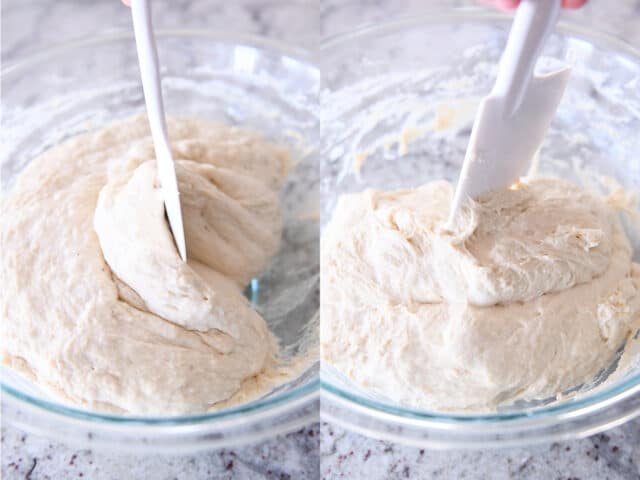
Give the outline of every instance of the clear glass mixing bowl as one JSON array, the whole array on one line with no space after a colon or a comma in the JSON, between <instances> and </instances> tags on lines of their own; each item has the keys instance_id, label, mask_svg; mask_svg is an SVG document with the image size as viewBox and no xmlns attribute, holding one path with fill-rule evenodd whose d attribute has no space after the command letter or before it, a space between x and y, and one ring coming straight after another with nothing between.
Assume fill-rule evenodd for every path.
<instances>
[{"instance_id":1,"label":"clear glass mixing bowl","mask_svg":"<svg viewBox=\"0 0 640 480\"><path fill-rule=\"evenodd\" d=\"M317 351L318 249L317 205L319 192L318 145L318 105L319 71L306 52L257 37L220 35L194 30L157 32L166 110L169 114L191 116L246 126L290 147L296 162L281 195L284 219L283 244L268 270L252 282L246 293L279 339L284 355L289 357ZM3 92L1 137L2 191L9 190L18 172L40 152L75 134L142 112L144 104L132 34L118 34L79 41L50 49L3 68L1 79ZM103 414L79 409L49 396L8 369L2 368L3 419L25 430L45 434L87 447L102 445L126 449L177 452L252 441L289 431L318 420L318 361L312 359L308 368L297 378L257 400L220 411L200 415L165 417L138 417Z\"/></svg>"},{"instance_id":2,"label":"clear glass mixing bowl","mask_svg":"<svg viewBox=\"0 0 640 480\"><path fill-rule=\"evenodd\" d=\"M367 187L388 189L418 186L435 178L455 181L463 159L477 100L490 92L511 19L499 13L470 8L439 10L429 14L368 27L326 40L321 49L321 155L321 222L326 225L340 193L361 191ZM367 435L396 442L435 447L459 446L480 447L529 443L588 435L619 424L640 413L640 364L610 383L593 386L606 378L616 365L608 366L593 384L580 387L578 394L558 401L550 399L512 405L484 414L450 414L407 407L358 388L329 365L321 365L321 418ZM551 173L602 191L608 188L600 175L609 175L628 190L640 189L640 56L636 49L615 39L561 22L544 50L542 67L546 69L568 62L574 65L570 83L539 155L536 168L542 173ZM631 223L626 223L635 247L635 261L640 260L640 240Z\"/></svg>"}]
</instances>

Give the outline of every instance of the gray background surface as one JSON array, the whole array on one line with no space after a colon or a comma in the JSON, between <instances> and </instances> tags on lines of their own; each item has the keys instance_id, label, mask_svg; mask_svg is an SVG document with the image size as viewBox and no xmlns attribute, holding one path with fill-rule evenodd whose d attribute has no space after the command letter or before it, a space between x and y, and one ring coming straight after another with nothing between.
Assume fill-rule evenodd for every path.
<instances>
[{"instance_id":1,"label":"gray background surface","mask_svg":"<svg viewBox=\"0 0 640 480\"><path fill-rule=\"evenodd\" d=\"M41 480L89 479L93 480L254 479L313 479L319 476L319 424L288 435L247 447L217 450L195 455L125 455L120 453L70 448L56 441L28 434L2 423L1 473L4 480L24 479ZM117 0L2 0L2 63L7 65L34 51L70 40L108 32L132 30L130 11ZM256 34L293 43L311 49L317 42L319 18L317 6L309 2L261 1L153 0L154 23L156 28L195 28Z\"/></svg>"},{"instance_id":2,"label":"gray background surface","mask_svg":"<svg viewBox=\"0 0 640 480\"><path fill-rule=\"evenodd\" d=\"M3 423L1 443L1 472L4 479L222 479L315 479L321 474L322 478L375 479L413 478L466 479L640 479L640 419L587 439L517 449L468 451L433 451L373 440L325 423L313 426L277 439L241 448L218 450L190 456L126 455L109 452L72 449L52 440L26 434ZM255 33L315 49L321 35L328 36L349 30L354 26L414 13L440 2L436 0L356 0L290 1L158 0L153 4L156 27L187 27ZM2 59L5 64L19 59L26 54L52 44L96 34L130 29L129 12L116 0L30 0L2 0ZM571 14L587 25L613 33L640 47L640 0L592 0L587 8Z\"/></svg>"},{"instance_id":3,"label":"gray background surface","mask_svg":"<svg viewBox=\"0 0 640 480\"><path fill-rule=\"evenodd\" d=\"M640 418L623 426L586 439L521 448L498 450L460 451L433 451L373 440L325 423L321 424L321 476L327 479L411 479L572 480L640 480ZM322 0L321 5L321 30L324 37L340 34L358 25L377 23L402 16L413 15L444 2L436 0ZM587 6L577 11L563 12L564 19L620 37L640 49L640 0L589 0ZM474 1L454 0L457 6L475 5Z\"/></svg>"}]
</instances>

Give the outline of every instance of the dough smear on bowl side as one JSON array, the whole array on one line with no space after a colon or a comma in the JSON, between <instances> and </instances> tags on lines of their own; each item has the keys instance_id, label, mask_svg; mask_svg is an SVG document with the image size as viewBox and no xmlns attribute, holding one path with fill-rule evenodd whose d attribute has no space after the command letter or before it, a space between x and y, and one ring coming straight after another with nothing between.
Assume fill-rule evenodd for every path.
<instances>
[{"instance_id":1,"label":"dough smear on bowl side","mask_svg":"<svg viewBox=\"0 0 640 480\"><path fill-rule=\"evenodd\" d=\"M31 162L21 174L12 190L2 198L2 226L2 361L75 404L98 410L143 414L174 414L206 411L233 398L248 399L264 392L244 390L269 387L271 382L255 380L263 373L273 379L278 346L264 319L252 309L241 291L250 279L264 269L279 247L282 224L278 193L287 175L289 162L287 149L237 127L218 125L199 120L170 118L168 124L180 189L189 261L182 263L167 224L157 177L153 146L145 116L139 116L101 130L80 135L50 149Z\"/></svg>"},{"instance_id":2,"label":"dough smear on bowl side","mask_svg":"<svg viewBox=\"0 0 640 480\"><path fill-rule=\"evenodd\" d=\"M388 191L372 190L341 196L321 240L321 357L360 386L404 404L439 410L493 410L503 403L552 397L592 379L611 363L617 351L636 330L640 316L640 265L632 263L632 248L619 220L617 210L598 197L560 179L549 177L524 178L516 186L486 194L463 211L455 225L445 227L454 188L447 182L434 182L415 189Z\"/></svg>"}]
</instances>

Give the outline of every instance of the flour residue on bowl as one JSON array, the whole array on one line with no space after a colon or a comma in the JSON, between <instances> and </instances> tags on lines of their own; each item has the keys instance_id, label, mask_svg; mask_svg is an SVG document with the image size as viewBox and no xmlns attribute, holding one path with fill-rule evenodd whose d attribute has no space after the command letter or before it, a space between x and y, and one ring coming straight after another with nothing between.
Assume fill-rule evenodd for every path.
<instances>
[{"instance_id":1,"label":"flour residue on bowl","mask_svg":"<svg viewBox=\"0 0 640 480\"><path fill-rule=\"evenodd\" d=\"M587 252L601 249L623 253L628 265L620 270L619 286L604 287L600 306L588 304L591 314L577 315L593 319L593 342L611 342L602 349L581 348L591 366L570 378L559 371L532 377L528 385L520 384L484 392L490 400L480 404L478 391L468 392L467 386L499 377L509 384L510 373L481 368L492 354L490 349L479 351L469 343L451 356L443 346L460 337L453 329L463 325L463 308L449 312L454 320L440 330L433 325L439 315L419 315L421 309L435 308L445 294L433 285L438 274L455 286L457 262L430 242L423 242L427 230L436 235L438 211L446 211L447 202L438 202L424 192L439 190L431 182L442 178L453 184L463 159L480 90L490 70L483 61L465 67L469 75L458 83L465 94L455 93L454 82L448 86L446 69L395 73L370 76L332 92L327 115L331 118L324 141L324 174L332 179L323 193L323 283L321 338L323 359L329 363L324 374L343 388L367 397L438 410L488 410L530 407L593 391L596 385L629 375L637 361L630 360L638 326L637 266L629 267L632 257L637 263L640 243L634 218L638 216L638 203L633 191L638 166L632 161L629 174L604 175L608 159L597 149L604 140L579 128L589 116L575 120L576 111L592 111L605 98L594 95L586 100L578 89L569 91L550 131L528 176L508 196L548 175L567 180L562 188L593 198L604 212L601 218L616 224L621 244L607 248L591 234L575 234ZM631 143L628 137L620 138L614 126L628 120L614 105L610 106L611 125L601 131L619 140L619 145ZM560 349L552 346L545 350L549 363L563 350L571 363L571 341L566 337ZM481 281L448 290L464 297L480 285L492 286ZM438 386L427 384L453 365L457 370ZM359 243L350 233L364 223L369 225ZM472 362L478 369L459 365L472 352L478 353ZM560 294L546 292L542 281L538 293L543 298ZM441 267L436 268L424 258L440 259ZM420 290L409 308L403 301ZM534 317L529 327L540 327L539 317ZM617 263L605 256L601 266ZM340 305L351 305L351 310L338 312ZM377 301L387 306L383 313L375 305ZM387 262L389 270L373 268ZM421 335L420 324L431 333ZM348 251L344 258L332 252ZM508 282L494 290L514 286ZM356 288L347 288L348 277ZM325 271L336 273L328 280ZM415 197L414 209L407 204Z\"/></svg>"}]
</instances>

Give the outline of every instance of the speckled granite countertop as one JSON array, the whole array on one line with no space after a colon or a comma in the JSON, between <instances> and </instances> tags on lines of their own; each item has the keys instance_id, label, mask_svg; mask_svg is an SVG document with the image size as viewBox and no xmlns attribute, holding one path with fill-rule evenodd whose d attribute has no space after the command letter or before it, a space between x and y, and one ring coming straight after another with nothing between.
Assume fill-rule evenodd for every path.
<instances>
[{"instance_id":1,"label":"speckled granite countertop","mask_svg":"<svg viewBox=\"0 0 640 480\"><path fill-rule=\"evenodd\" d=\"M371 439L326 423L321 423L321 479L365 479L369 480L418 479L484 479L499 480L508 479L533 480L640 480L640 419L636 419L620 427L585 439L523 448L458 451L436 451L405 446ZM322 0L321 5L321 30L324 37L335 35L359 25L375 23L419 12L438 4L441 0ZM601 0L589 0L589 5L581 10L564 13L570 20L615 35L640 48L640 0L620 0L608 2ZM455 0L458 5L471 5L473 1Z\"/></svg>"},{"instance_id":2,"label":"speckled granite countertop","mask_svg":"<svg viewBox=\"0 0 640 480\"><path fill-rule=\"evenodd\" d=\"M463 6L477 6L478 2L474 0L320 0L320 26L321 34L324 38L339 34L361 25L374 24L400 17L412 16L436 7L440 4ZM599 0L588 0L588 4L584 8L563 13L561 19L581 24L588 27L614 35L640 47L640 29L638 23L640 16L640 0L617 0L613 1Z\"/></svg>"},{"instance_id":3,"label":"speckled granite countertop","mask_svg":"<svg viewBox=\"0 0 640 480\"><path fill-rule=\"evenodd\" d=\"M69 479L73 478L104 479L315 479L320 471L322 478L377 479L411 478L416 479L598 479L623 480L640 479L640 418L616 429L582 440L506 450L452 451L433 451L373 440L327 424L315 425L276 439L236 449L225 449L188 456L147 455L143 457L109 452L73 449L54 441L27 434L3 423L2 432L1 474L3 479ZM269 36L311 48L317 44L319 30L326 36L345 31L354 26L419 11L439 0L307 0L295 2L272 0L174 0L154 2L156 26L233 29ZM2 59L6 62L44 46L97 33L131 28L128 12L115 0L30 0L3 0L2 5ZM576 13L584 23L615 34L640 47L640 0L592 0L589 7Z\"/></svg>"},{"instance_id":4,"label":"speckled granite countertop","mask_svg":"<svg viewBox=\"0 0 640 480\"><path fill-rule=\"evenodd\" d=\"M51 440L27 434L10 427L2 427L2 479L7 480L21 479L42 480L85 479L90 480L136 480L140 479L165 480L230 479L266 480L313 479L318 477L319 465L319 425L315 424L302 430L255 445L237 448L216 450L199 454L175 456L167 455L129 455L106 451L82 450L70 448Z\"/></svg>"},{"instance_id":5,"label":"speckled granite countertop","mask_svg":"<svg viewBox=\"0 0 640 480\"><path fill-rule=\"evenodd\" d=\"M321 424L321 474L324 479L351 479L384 480L403 479L480 479L503 480L509 479L532 480L640 480L640 418L618 428L581 440L529 447L497 450L436 451L404 446L387 442L373 440L325 423Z\"/></svg>"},{"instance_id":6,"label":"speckled granite countertop","mask_svg":"<svg viewBox=\"0 0 640 480\"><path fill-rule=\"evenodd\" d=\"M24 433L2 422L1 479L62 480L70 479L113 480L151 479L156 480L239 479L313 479L319 476L319 425L315 424L300 431L257 444L239 448L219 450L187 456L145 455L128 455L106 451L73 449L55 441ZM6 64L18 59L25 54L53 44L97 34L131 29L130 11L117 0L2 0L2 61ZM309 48L317 43L318 25L317 7L311 2L292 2L253 0L158 0L153 3L154 23L157 28L187 27L252 33L294 43Z\"/></svg>"}]
</instances>

